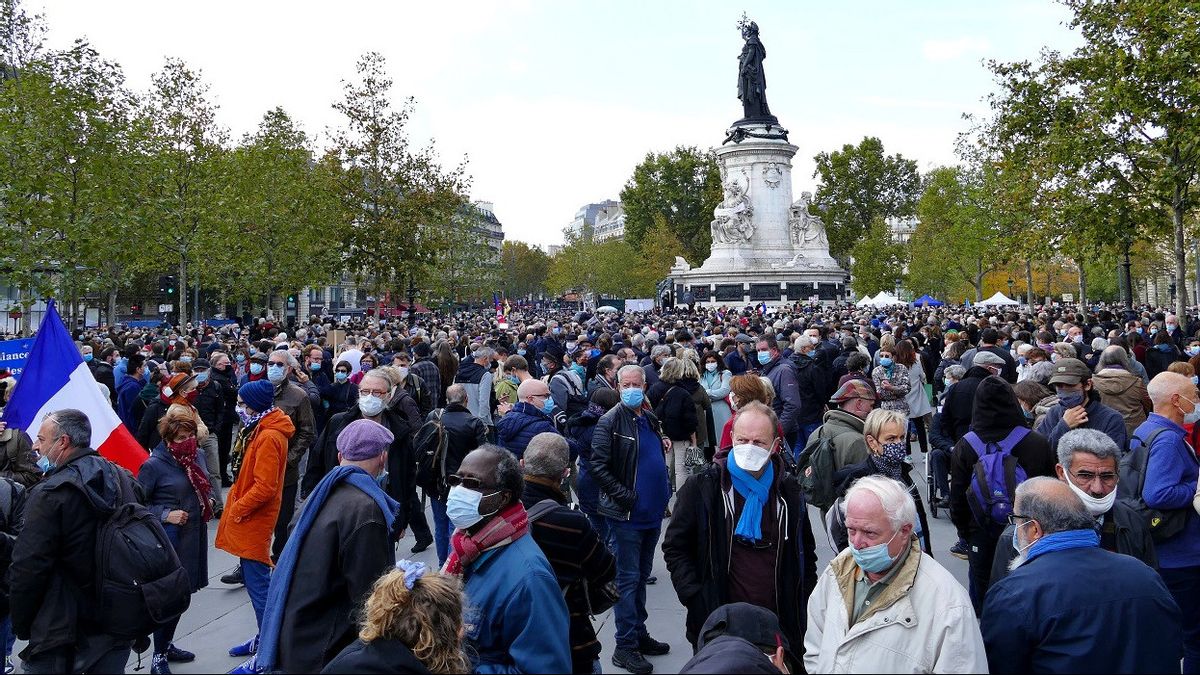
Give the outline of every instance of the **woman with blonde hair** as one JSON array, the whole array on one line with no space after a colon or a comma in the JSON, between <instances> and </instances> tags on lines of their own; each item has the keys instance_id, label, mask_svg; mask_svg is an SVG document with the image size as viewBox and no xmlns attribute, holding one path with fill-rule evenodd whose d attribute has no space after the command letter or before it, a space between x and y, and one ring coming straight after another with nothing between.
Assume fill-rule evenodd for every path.
<instances>
[{"instance_id":1,"label":"woman with blonde hair","mask_svg":"<svg viewBox=\"0 0 1200 675\"><path fill-rule=\"evenodd\" d=\"M401 560L395 568L378 579L364 604L359 638L345 648L323 669L321 673L465 673L471 671L472 665L465 655L462 644L464 632L464 598L461 581L455 576L429 570L424 563Z\"/></svg>"}]
</instances>

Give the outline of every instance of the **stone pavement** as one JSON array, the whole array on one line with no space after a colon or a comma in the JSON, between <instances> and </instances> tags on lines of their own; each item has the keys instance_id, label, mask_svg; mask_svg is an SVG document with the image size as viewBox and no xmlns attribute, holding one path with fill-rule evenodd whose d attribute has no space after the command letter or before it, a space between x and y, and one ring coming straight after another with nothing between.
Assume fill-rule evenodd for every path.
<instances>
[{"instance_id":1,"label":"stone pavement","mask_svg":"<svg viewBox=\"0 0 1200 675\"><path fill-rule=\"evenodd\" d=\"M242 661L227 655L227 648L251 637L255 631L254 615L244 588L225 586L218 579L235 566L235 558L221 551L210 549L209 558L210 585L193 596L190 608L182 618L176 637L178 646L197 653L197 661L187 664L172 664L173 673L204 673L227 672ZM658 673L678 672L693 654L684 637L685 611L675 595L660 550L653 569L659 583L649 587L647 595L648 627L653 637L671 644L671 654L649 658ZM930 520L931 535L936 559L966 586L967 562L949 555L948 549L957 539L946 511L939 511L939 518ZM603 647L601 662L604 672L626 672L612 665L611 659L614 643L614 622L611 611L594 619ZM818 573L835 554L821 528L819 513L810 506L810 519L817 542ZM433 547L421 554L413 555L409 553L413 540L410 534L398 547L398 555L436 566L436 554ZM924 456L914 448L913 478L920 477L921 496L928 503L924 479ZM136 671L137 654L131 660L126 672L149 672L149 655L147 651L142 661L142 671ZM215 538L217 522L210 523L209 543ZM25 646L19 641L13 653L17 653ZM427 518L432 524L432 517L427 511Z\"/></svg>"}]
</instances>

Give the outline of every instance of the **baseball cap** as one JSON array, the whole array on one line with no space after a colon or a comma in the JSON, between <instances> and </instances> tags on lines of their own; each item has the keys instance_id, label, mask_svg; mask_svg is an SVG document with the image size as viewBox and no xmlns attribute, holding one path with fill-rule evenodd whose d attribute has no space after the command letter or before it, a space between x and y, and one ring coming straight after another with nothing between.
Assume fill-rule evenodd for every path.
<instances>
[{"instance_id":1,"label":"baseball cap","mask_svg":"<svg viewBox=\"0 0 1200 675\"><path fill-rule=\"evenodd\" d=\"M1092 373L1084 363L1078 359L1072 358L1062 358L1054 363L1054 371L1048 383L1052 386L1057 384L1072 385L1076 385L1083 381L1091 378Z\"/></svg>"}]
</instances>

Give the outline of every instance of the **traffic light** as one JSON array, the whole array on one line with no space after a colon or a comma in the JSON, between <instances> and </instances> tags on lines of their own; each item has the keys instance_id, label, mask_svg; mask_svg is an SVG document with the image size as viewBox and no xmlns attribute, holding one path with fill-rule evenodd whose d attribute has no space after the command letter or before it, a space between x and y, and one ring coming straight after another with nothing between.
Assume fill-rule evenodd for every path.
<instances>
[{"instance_id":1,"label":"traffic light","mask_svg":"<svg viewBox=\"0 0 1200 675\"><path fill-rule=\"evenodd\" d=\"M175 293L176 279L175 275L163 275L159 277L159 294L173 295Z\"/></svg>"},{"instance_id":2,"label":"traffic light","mask_svg":"<svg viewBox=\"0 0 1200 675\"><path fill-rule=\"evenodd\" d=\"M139 303L135 303L130 306L132 316L142 316L143 312L142 305Z\"/></svg>"}]
</instances>

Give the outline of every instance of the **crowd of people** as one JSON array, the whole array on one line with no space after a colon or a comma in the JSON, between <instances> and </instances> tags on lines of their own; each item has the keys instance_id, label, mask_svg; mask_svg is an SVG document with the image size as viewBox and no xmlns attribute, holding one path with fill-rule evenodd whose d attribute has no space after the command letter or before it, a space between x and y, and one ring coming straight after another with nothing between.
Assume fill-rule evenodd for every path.
<instances>
[{"instance_id":1,"label":"crowd of people","mask_svg":"<svg viewBox=\"0 0 1200 675\"><path fill-rule=\"evenodd\" d=\"M602 672L594 618L611 609L616 633L610 663L632 673L650 673L671 645L648 631L647 588L660 550L686 620L680 630L693 649L687 672L1200 672L1200 387L1200 322L1147 308L1053 306L1022 311L916 307L884 309L796 305L772 311L725 308L601 314L518 309L501 321L488 314L420 315L410 324L312 322L284 326L263 317L252 324L77 332L81 354L120 420L148 453L135 477L97 454L86 414L67 406L46 416L39 429L0 429L0 563L4 563L7 666L17 637L24 672L123 672L133 652L149 651L152 674L196 658L174 639L183 606L168 599L206 587L212 546L238 559L222 583L245 586L257 627L227 652L245 661L232 672ZM112 572L95 554L138 517L174 549L172 584L143 584L146 605L163 609L143 636L110 621ZM819 570L810 511L840 553ZM948 512L958 540L936 541L928 524L939 509ZM944 553L967 559L966 588L938 560ZM414 555L435 546L438 568L405 558L401 538ZM915 470L914 453L926 454L926 476ZM5 402L20 384L0 380Z\"/></svg>"}]
</instances>

